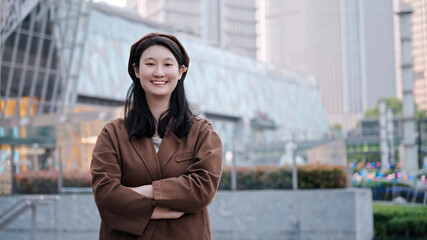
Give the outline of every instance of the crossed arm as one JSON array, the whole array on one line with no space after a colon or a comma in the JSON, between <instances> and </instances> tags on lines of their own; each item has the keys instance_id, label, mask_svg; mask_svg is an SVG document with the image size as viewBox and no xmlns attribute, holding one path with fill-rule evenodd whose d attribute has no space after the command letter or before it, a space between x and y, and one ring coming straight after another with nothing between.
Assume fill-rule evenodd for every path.
<instances>
[{"instance_id":1,"label":"crossed arm","mask_svg":"<svg viewBox=\"0 0 427 240\"><path fill-rule=\"evenodd\" d=\"M206 207L213 198L218 186L222 168L222 144L219 138L210 125L200 131L194 157L198 159L185 170L188 174L177 177L166 178L152 182L152 184L135 187L128 187L121 184L121 171L118 158L119 141L114 124L107 124L99 136L93 154L93 158L91 164L92 186L96 203L102 220L111 228L136 235L140 234L150 219L178 219L185 213L195 213ZM114 221L119 217L127 221ZM129 190L132 190L136 194L129 194ZM155 200L155 206L150 198Z\"/></svg>"},{"instance_id":2,"label":"crossed arm","mask_svg":"<svg viewBox=\"0 0 427 240\"><path fill-rule=\"evenodd\" d=\"M181 217L184 213L184 212L175 211L168 208L159 206L155 206L151 219L176 219ZM145 185L137 187L129 188L136 192L145 197L152 199L154 199L154 194L152 185Z\"/></svg>"}]
</instances>

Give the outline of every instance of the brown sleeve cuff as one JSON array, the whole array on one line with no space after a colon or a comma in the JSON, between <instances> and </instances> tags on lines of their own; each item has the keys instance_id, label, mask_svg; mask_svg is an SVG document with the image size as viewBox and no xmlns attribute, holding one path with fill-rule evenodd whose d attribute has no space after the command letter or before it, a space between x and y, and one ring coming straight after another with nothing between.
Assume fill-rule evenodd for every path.
<instances>
[{"instance_id":1,"label":"brown sleeve cuff","mask_svg":"<svg viewBox=\"0 0 427 240\"><path fill-rule=\"evenodd\" d=\"M154 197L153 202L157 201L155 200L160 200L162 199L161 194L161 188L160 183L159 181L156 181L152 182L153 191L153 195Z\"/></svg>"}]
</instances>

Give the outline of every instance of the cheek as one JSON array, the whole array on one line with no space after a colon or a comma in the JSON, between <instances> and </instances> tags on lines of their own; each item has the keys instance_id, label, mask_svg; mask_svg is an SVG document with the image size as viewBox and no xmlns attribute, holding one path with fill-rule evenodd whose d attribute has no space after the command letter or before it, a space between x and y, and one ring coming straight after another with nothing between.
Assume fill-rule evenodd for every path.
<instances>
[{"instance_id":1,"label":"cheek","mask_svg":"<svg viewBox=\"0 0 427 240\"><path fill-rule=\"evenodd\" d=\"M166 73L168 76L174 80L178 80L180 78L179 75L179 71L175 69L171 70L166 72L168 73Z\"/></svg>"},{"instance_id":2,"label":"cheek","mask_svg":"<svg viewBox=\"0 0 427 240\"><path fill-rule=\"evenodd\" d=\"M141 78L147 78L151 76L152 75L150 69L148 68L139 68L141 69L139 73L140 73Z\"/></svg>"},{"instance_id":3,"label":"cheek","mask_svg":"<svg viewBox=\"0 0 427 240\"><path fill-rule=\"evenodd\" d=\"M144 81L141 77L140 80L140 84L143 90L146 91L146 81Z\"/></svg>"}]
</instances>

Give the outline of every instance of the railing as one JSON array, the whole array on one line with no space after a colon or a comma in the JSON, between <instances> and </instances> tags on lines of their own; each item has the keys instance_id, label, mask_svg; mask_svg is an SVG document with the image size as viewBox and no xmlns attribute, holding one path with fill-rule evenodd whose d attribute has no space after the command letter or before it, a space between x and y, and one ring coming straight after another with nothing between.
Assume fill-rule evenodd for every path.
<instances>
[{"instance_id":1,"label":"railing","mask_svg":"<svg viewBox=\"0 0 427 240\"><path fill-rule=\"evenodd\" d=\"M31 239L36 240L37 231L36 210L37 206L42 205L48 205L55 201L59 200L61 198L56 195L54 196L27 196L23 197L18 201L4 211L0 213L0 231L5 229L6 227L20 216L25 213L31 208Z\"/></svg>"}]
</instances>

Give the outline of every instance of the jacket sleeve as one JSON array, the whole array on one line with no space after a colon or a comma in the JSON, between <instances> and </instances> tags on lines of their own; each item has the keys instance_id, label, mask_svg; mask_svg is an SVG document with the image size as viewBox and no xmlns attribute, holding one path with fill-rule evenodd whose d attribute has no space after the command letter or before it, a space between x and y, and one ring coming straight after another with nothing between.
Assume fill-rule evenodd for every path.
<instances>
[{"instance_id":1,"label":"jacket sleeve","mask_svg":"<svg viewBox=\"0 0 427 240\"><path fill-rule=\"evenodd\" d=\"M103 222L112 229L128 233L135 235L142 236L144 230L151 217L154 207L152 200L144 197L125 186L121 185L121 168L119 163L118 150L118 139L116 133L110 124L105 127L100 134L94 148L90 169L92 177L92 188L95 201L101 218Z\"/></svg>"},{"instance_id":2,"label":"jacket sleeve","mask_svg":"<svg viewBox=\"0 0 427 240\"><path fill-rule=\"evenodd\" d=\"M186 169L186 174L179 177L168 178L152 182L154 195L155 204L182 212L193 213L197 212L207 207L213 199L218 187L222 170L222 144L218 135L209 124L201 134L200 140L196 147L195 158L195 162Z\"/></svg>"}]
</instances>

